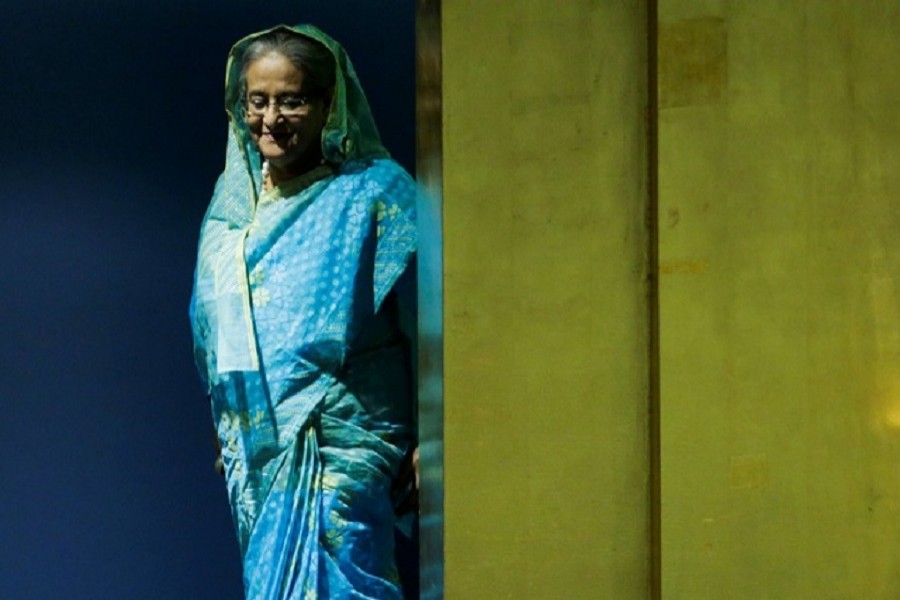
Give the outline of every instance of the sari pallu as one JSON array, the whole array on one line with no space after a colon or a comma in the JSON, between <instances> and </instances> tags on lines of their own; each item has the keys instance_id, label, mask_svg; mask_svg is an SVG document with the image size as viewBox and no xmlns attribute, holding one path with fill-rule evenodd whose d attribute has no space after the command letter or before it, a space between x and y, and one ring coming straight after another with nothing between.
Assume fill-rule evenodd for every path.
<instances>
[{"instance_id":1,"label":"sari pallu","mask_svg":"<svg viewBox=\"0 0 900 600\"><path fill-rule=\"evenodd\" d=\"M246 598L263 600L322 598L402 598L393 555L393 514L389 489L401 460L413 440L409 358L388 298L415 253L415 185L381 147L366 102L346 55L334 41L312 27L293 28L323 43L335 55L339 80L321 143L327 163L269 192L260 193L260 162L239 115L235 76L240 52L255 36L238 42L229 61L226 102L231 119L226 164L203 223L191 313L198 369L208 389L226 471L229 500L241 548Z\"/></svg>"}]
</instances>

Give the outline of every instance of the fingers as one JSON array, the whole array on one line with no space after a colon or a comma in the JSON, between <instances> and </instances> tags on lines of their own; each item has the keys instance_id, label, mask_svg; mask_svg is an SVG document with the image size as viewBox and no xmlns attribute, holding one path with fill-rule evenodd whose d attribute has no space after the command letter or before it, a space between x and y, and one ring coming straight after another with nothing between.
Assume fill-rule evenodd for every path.
<instances>
[{"instance_id":1,"label":"fingers","mask_svg":"<svg viewBox=\"0 0 900 600\"><path fill-rule=\"evenodd\" d=\"M397 476L392 483L391 494L395 509L395 513L399 516L418 508L419 469L418 448L416 447L405 456L398 470Z\"/></svg>"},{"instance_id":2,"label":"fingers","mask_svg":"<svg viewBox=\"0 0 900 600\"><path fill-rule=\"evenodd\" d=\"M405 489L414 481L416 489L418 488L418 447L415 447L406 454L400 464L397 475L392 484L392 493L396 494L400 493Z\"/></svg>"},{"instance_id":3,"label":"fingers","mask_svg":"<svg viewBox=\"0 0 900 600\"><path fill-rule=\"evenodd\" d=\"M216 458L214 464L214 469L219 475L224 476L225 473L224 464L221 452L221 445L219 439L218 434L215 428L213 428L213 437L215 445L216 451Z\"/></svg>"},{"instance_id":4,"label":"fingers","mask_svg":"<svg viewBox=\"0 0 900 600\"><path fill-rule=\"evenodd\" d=\"M420 488L420 469L419 454L419 450L418 445L413 452L411 462L414 469L415 477L415 487L417 493Z\"/></svg>"}]
</instances>

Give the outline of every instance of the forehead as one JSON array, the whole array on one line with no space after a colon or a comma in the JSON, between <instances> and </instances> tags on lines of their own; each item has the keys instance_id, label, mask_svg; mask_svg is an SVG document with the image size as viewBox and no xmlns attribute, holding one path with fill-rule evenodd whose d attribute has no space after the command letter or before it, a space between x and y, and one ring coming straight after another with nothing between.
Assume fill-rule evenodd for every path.
<instances>
[{"instance_id":1,"label":"forehead","mask_svg":"<svg viewBox=\"0 0 900 600\"><path fill-rule=\"evenodd\" d=\"M248 92L254 91L267 92L274 92L290 90L295 91L301 91L304 78L302 71L296 67L284 56L276 52L271 52L258 58L249 64L246 73L246 80Z\"/></svg>"}]
</instances>

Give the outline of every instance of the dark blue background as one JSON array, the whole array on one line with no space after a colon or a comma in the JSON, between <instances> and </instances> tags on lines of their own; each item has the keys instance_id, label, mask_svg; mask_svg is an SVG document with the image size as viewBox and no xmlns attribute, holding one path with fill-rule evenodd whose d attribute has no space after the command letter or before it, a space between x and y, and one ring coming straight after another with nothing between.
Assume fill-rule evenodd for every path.
<instances>
[{"instance_id":1,"label":"dark blue background","mask_svg":"<svg viewBox=\"0 0 900 600\"><path fill-rule=\"evenodd\" d=\"M0 312L0 599L224 600L241 598L239 559L222 480L212 471L214 454L210 415L193 367L187 310L198 226L224 157L226 123L222 107L224 60L231 43L251 32L280 23L313 22L346 45L368 94L386 146L411 171L414 157L414 3L403 0L223 2L206 1L30 1L4 4L0 20L0 172L0 279L2 286Z\"/></svg>"}]
</instances>

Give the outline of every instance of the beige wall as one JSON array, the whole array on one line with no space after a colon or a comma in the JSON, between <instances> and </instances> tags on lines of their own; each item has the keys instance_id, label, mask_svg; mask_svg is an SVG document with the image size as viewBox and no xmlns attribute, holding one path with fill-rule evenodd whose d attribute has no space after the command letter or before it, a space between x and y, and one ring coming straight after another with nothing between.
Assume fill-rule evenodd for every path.
<instances>
[{"instance_id":1,"label":"beige wall","mask_svg":"<svg viewBox=\"0 0 900 600\"><path fill-rule=\"evenodd\" d=\"M443 2L444 193L445 527L446 598L616 598L646 598L648 550L646 379L645 230L645 16L641 2L611 2L524 0L513 2L475 0Z\"/></svg>"},{"instance_id":2,"label":"beige wall","mask_svg":"<svg viewBox=\"0 0 900 600\"><path fill-rule=\"evenodd\" d=\"M900 54L900 4L893 0L846 2L815 0L659 1L660 30L659 194L661 291L662 521L663 598L670 599L900 599L900 298L896 286L900 265L900 119L898 61Z\"/></svg>"}]
</instances>

